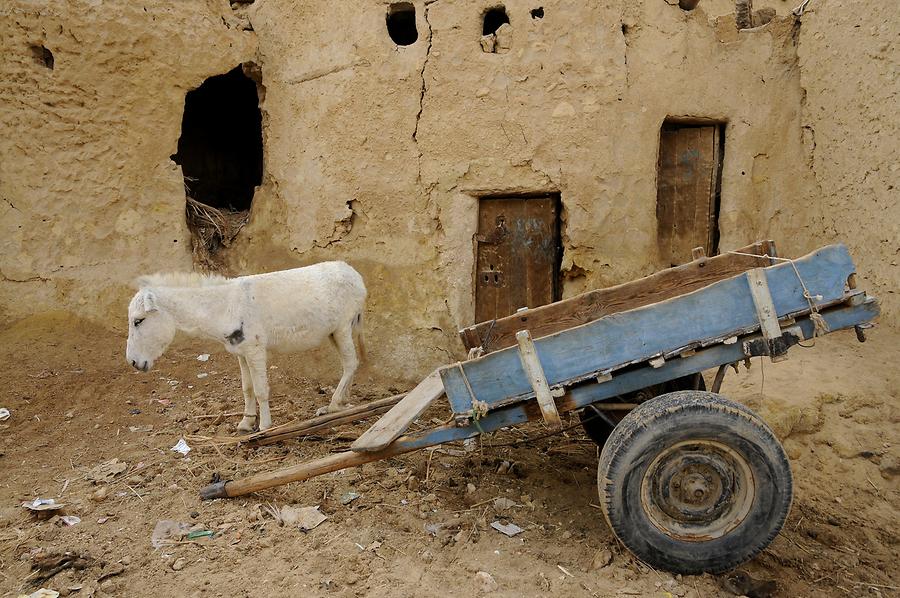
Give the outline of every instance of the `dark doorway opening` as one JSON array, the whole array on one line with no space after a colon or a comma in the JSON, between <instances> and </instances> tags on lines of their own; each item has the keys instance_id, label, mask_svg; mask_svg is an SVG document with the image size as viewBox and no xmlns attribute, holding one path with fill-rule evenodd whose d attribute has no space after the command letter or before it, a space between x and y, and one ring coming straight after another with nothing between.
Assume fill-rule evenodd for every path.
<instances>
[{"instance_id":1,"label":"dark doorway opening","mask_svg":"<svg viewBox=\"0 0 900 598\"><path fill-rule=\"evenodd\" d=\"M249 210L256 186L261 184L263 166L262 123L256 82L246 75L242 67L238 66L227 74L210 77L198 88L186 95L181 136L178 143L178 152L171 158L182 167L187 195L194 200L222 211L237 212Z\"/></svg>"},{"instance_id":2,"label":"dark doorway opening","mask_svg":"<svg viewBox=\"0 0 900 598\"><path fill-rule=\"evenodd\" d=\"M263 167L262 120L259 104L262 88L260 70L256 65L249 63L238 67L225 74L211 77L186 95L181 136L178 142L178 152L170 158L182 167L186 197L186 216L195 263L203 269L218 270L224 265L218 250L231 244L248 220L255 188L261 184Z\"/></svg>"},{"instance_id":3,"label":"dark doorway opening","mask_svg":"<svg viewBox=\"0 0 900 598\"><path fill-rule=\"evenodd\" d=\"M498 6L489 9L484 15L483 22L483 35L490 35L495 33L503 24L507 24L510 22L504 6Z\"/></svg>"},{"instance_id":4,"label":"dark doorway opening","mask_svg":"<svg viewBox=\"0 0 900 598\"><path fill-rule=\"evenodd\" d=\"M560 231L560 202L558 194L521 197L489 197L480 199L478 232L476 236L476 263L475 310L476 322L483 322L509 315L524 307L536 307L558 300L560 295L559 274L561 256Z\"/></svg>"},{"instance_id":5,"label":"dark doorway opening","mask_svg":"<svg viewBox=\"0 0 900 598\"><path fill-rule=\"evenodd\" d=\"M690 262L693 248L703 247L707 256L717 255L719 240L718 218L721 192L721 176L724 151L724 125L720 123L667 121L661 127L657 179L657 209L658 243L661 256L671 266Z\"/></svg>"},{"instance_id":6,"label":"dark doorway opening","mask_svg":"<svg viewBox=\"0 0 900 598\"><path fill-rule=\"evenodd\" d=\"M407 2L394 3L390 5L386 18L388 33L395 44L402 46L410 45L416 42L418 37L416 22L416 16L414 4Z\"/></svg>"}]
</instances>

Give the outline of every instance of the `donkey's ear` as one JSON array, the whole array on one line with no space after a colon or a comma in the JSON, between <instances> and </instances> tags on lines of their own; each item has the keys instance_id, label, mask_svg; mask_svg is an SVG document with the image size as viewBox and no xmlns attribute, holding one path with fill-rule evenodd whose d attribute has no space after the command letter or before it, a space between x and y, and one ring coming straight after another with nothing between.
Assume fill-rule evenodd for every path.
<instances>
[{"instance_id":1,"label":"donkey's ear","mask_svg":"<svg viewBox=\"0 0 900 598\"><path fill-rule=\"evenodd\" d=\"M152 291L148 289L144 289L142 292L142 299L145 312L153 312L158 310L156 302L156 296Z\"/></svg>"}]
</instances>

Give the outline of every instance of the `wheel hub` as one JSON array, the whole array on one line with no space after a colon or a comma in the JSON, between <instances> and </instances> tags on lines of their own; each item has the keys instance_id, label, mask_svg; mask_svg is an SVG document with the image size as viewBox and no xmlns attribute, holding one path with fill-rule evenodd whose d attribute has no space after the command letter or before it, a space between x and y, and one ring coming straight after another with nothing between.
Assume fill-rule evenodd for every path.
<instances>
[{"instance_id":1,"label":"wheel hub","mask_svg":"<svg viewBox=\"0 0 900 598\"><path fill-rule=\"evenodd\" d=\"M746 459L736 451L718 442L710 440L696 440L679 443L662 451L651 463L644 476L641 493L642 505L655 526L670 537L691 541L702 541L720 537L741 523L749 512L755 493L752 473Z\"/></svg>"}]
</instances>

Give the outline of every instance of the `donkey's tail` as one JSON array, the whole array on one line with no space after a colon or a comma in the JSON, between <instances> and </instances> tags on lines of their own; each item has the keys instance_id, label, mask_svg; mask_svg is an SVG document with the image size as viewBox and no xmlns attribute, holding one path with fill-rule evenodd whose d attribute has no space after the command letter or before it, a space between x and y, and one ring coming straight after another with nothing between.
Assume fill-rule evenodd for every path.
<instances>
[{"instance_id":1,"label":"donkey's tail","mask_svg":"<svg viewBox=\"0 0 900 598\"><path fill-rule=\"evenodd\" d=\"M361 363L365 363L367 360L367 354L363 332L363 313L359 312L354 318L351 325L353 339L356 346L359 358Z\"/></svg>"}]
</instances>

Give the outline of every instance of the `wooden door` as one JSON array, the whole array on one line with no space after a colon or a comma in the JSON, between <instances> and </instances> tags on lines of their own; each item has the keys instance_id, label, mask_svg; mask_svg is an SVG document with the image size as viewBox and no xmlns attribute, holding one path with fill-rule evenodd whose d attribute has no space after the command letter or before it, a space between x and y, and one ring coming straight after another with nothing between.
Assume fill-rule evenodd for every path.
<instances>
[{"instance_id":1,"label":"wooden door","mask_svg":"<svg viewBox=\"0 0 900 598\"><path fill-rule=\"evenodd\" d=\"M721 129L718 125L699 126L664 124L661 130L658 167L658 184L657 207L658 241L661 255L671 266L691 261L691 250L696 247L703 247L709 256L716 255L718 242L718 198L720 186L721 159L720 142Z\"/></svg>"},{"instance_id":2,"label":"wooden door","mask_svg":"<svg viewBox=\"0 0 900 598\"><path fill-rule=\"evenodd\" d=\"M527 198L487 198L479 201L479 224L476 239L476 323L507 316L522 307L534 307L550 303L557 299L558 273L560 253L559 232L559 202L556 196Z\"/></svg>"}]
</instances>

